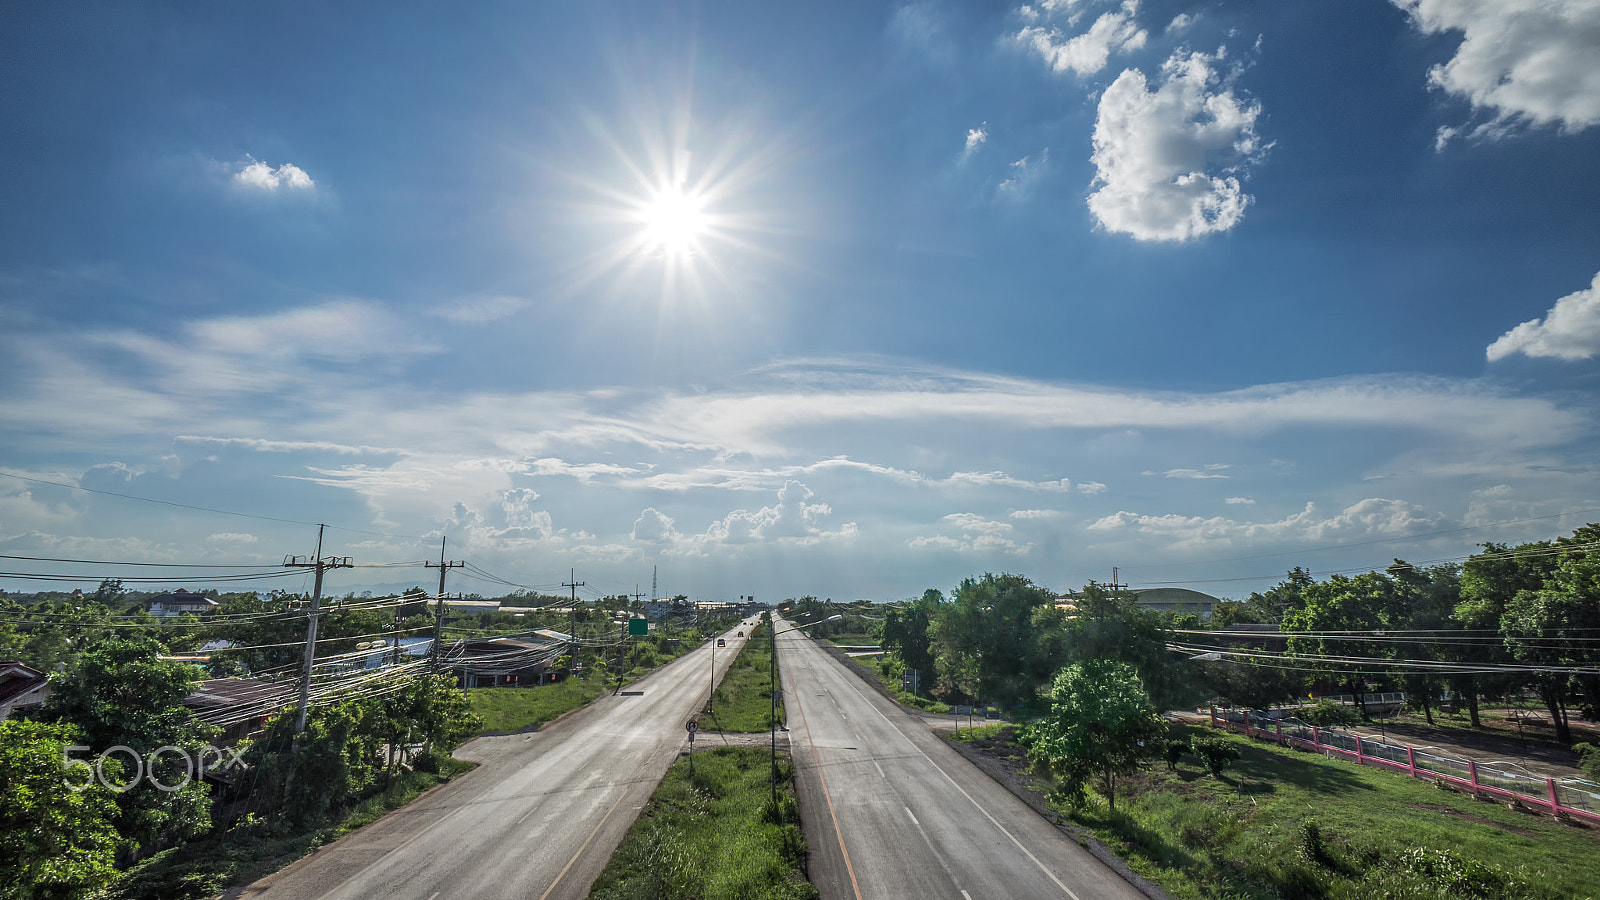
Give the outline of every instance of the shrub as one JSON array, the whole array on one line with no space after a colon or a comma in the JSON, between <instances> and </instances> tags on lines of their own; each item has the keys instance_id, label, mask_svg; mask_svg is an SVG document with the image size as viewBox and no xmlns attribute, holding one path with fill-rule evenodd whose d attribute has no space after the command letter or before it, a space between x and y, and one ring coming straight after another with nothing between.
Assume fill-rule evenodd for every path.
<instances>
[{"instance_id":1,"label":"shrub","mask_svg":"<svg viewBox=\"0 0 1600 900\"><path fill-rule=\"evenodd\" d=\"M1302 710L1299 717L1308 723L1320 727L1336 727L1351 726L1360 723L1360 712L1355 708L1323 699L1318 701L1310 710Z\"/></svg>"},{"instance_id":2,"label":"shrub","mask_svg":"<svg viewBox=\"0 0 1600 900\"><path fill-rule=\"evenodd\" d=\"M1227 766L1240 758L1241 754L1237 746L1224 739L1218 738L1196 738L1192 744L1192 750L1201 760L1211 775L1218 778Z\"/></svg>"}]
</instances>

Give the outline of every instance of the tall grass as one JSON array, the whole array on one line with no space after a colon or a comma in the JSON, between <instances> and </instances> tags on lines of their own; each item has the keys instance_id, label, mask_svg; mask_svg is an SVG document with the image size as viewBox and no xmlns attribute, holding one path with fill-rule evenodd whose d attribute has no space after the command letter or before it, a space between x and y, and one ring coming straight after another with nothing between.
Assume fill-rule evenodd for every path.
<instances>
[{"instance_id":1,"label":"tall grass","mask_svg":"<svg viewBox=\"0 0 1600 900\"><path fill-rule=\"evenodd\" d=\"M725 732L756 733L769 731L771 719L770 647L766 641L751 639L745 643L714 693L714 710L700 717L700 727ZM778 706L778 722L784 722L782 702Z\"/></svg>"},{"instance_id":2,"label":"tall grass","mask_svg":"<svg viewBox=\"0 0 1600 900\"><path fill-rule=\"evenodd\" d=\"M771 803L768 751L721 747L694 756L694 773L691 777L687 759L674 765L590 891L590 900L810 900L819 895L801 872L806 848L791 787L792 769L786 762L780 767L779 803Z\"/></svg>"},{"instance_id":3,"label":"tall grass","mask_svg":"<svg viewBox=\"0 0 1600 900\"><path fill-rule=\"evenodd\" d=\"M1545 900L1600 897L1600 833L1437 788L1430 783L1229 735L1222 738L1240 747L1243 757L1219 778L1205 775L1192 758L1175 773L1153 770L1136 780L1127 798L1120 792L1115 814L1101 804L1070 811L1071 818L1089 827L1136 870L1180 898L1426 898L1471 897Z\"/></svg>"},{"instance_id":4,"label":"tall grass","mask_svg":"<svg viewBox=\"0 0 1600 900\"><path fill-rule=\"evenodd\" d=\"M470 709L483 718L485 733L515 733L531 726L541 725L573 709L583 706L610 688L599 679L569 678L561 682L531 687L503 688L473 688L466 691Z\"/></svg>"}]
</instances>

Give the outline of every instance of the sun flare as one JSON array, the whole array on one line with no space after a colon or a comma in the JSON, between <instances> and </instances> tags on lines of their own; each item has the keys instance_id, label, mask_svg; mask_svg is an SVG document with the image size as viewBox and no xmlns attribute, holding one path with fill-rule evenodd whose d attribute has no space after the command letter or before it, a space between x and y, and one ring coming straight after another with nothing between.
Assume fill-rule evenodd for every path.
<instances>
[{"instance_id":1,"label":"sun flare","mask_svg":"<svg viewBox=\"0 0 1600 900\"><path fill-rule=\"evenodd\" d=\"M639 218L642 228L641 240L647 250L669 256L693 255L700 247L700 238L706 234L709 223L704 198L676 187L661 190L640 209Z\"/></svg>"}]
</instances>

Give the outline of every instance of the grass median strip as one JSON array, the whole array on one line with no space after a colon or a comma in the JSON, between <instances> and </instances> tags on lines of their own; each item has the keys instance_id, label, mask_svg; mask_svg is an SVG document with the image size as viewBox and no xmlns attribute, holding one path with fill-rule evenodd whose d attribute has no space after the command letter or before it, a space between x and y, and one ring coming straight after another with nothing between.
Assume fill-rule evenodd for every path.
<instances>
[{"instance_id":1,"label":"grass median strip","mask_svg":"<svg viewBox=\"0 0 1600 900\"><path fill-rule=\"evenodd\" d=\"M720 747L694 755L694 774L690 776L689 760L678 761L671 769L590 891L590 900L808 900L819 895L802 873L806 847L799 823L798 805L792 791L792 767L786 759L780 763L778 803L773 805L770 781L769 750Z\"/></svg>"},{"instance_id":2,"label":"grass median strip","mask_svg":"<svg viewBox=\"0 0 1600 900\"><path fill-rule=\"evenodd\" d=\"M716 689L714 708L699 717L700 728L731 733L757 733L769 731L771 719L770 644L764 637L752 637L744 645ZM781 701L778 705L778 723L784 723L783 708Z\"/></svg>"}]
</instances>

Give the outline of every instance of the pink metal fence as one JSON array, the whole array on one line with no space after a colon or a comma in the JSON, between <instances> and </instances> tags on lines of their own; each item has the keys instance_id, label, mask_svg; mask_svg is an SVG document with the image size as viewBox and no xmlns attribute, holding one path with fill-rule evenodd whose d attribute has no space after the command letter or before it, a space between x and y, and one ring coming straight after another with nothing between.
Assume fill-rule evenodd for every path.
<instances>
[{"instance_id":1,"label":"pink metal fence","mask_svg":"<svg viewBox=\"0 0 1600 900\"><path fill-rule=\"evenodd\" d=\"M1431 779L1478 796L1534 807L1557 817L1569 817L1600 826L1600 785L1572 778L1532 777L1472 760L1439 755L1423 749L1394 744L1331 728L1320 728L1296 719L1270 718L1245 710L1212 707L1210 711L1211 724L1288 745L1406 774L1415 778Z\"/></svg>"}]
</instances>

